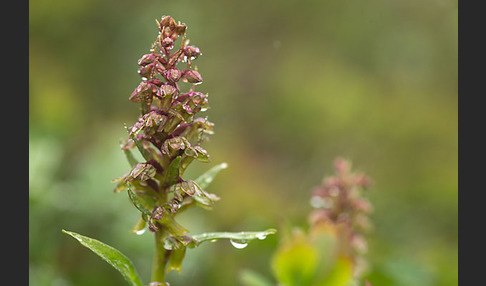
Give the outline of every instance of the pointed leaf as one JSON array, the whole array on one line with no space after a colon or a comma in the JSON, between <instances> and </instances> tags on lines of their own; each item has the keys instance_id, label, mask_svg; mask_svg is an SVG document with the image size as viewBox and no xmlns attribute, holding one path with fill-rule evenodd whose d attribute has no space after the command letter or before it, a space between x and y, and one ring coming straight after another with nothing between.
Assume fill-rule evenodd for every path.
<instances>
[{"instance_id":1,"label":"pointed leaf","mask_svg":"<svg viewBox=\"0 0 486 286\"><path fill-rule=\"evenodd\" d=\"M222 163L212 168L200 176L196 179L194 181L203 189L207 188L209 184L213 181L214 177L223 169L227 169L228 165L227 163Z\"/></svg>"},{"instance_id":2,"label":"pointed leaf","mask_svg":"<svg viewBox=\"0 0 486 286\"><path fill-rule=\"evenodd\" d=\"M138 274L135 269L131 261L124 255L121 252L114 248L95 239L90 238L70 231L63 230L61 231L71 236L80 242L84 246L88 248L107 262L121 273L121 274L128 283L133 286L141 286L143 285Z\"/></svg>"},{"instance_id":3,"label":"pointed leaf","mask_svg":"<svg viewBox=\"0 0 486 286\"><path fill-rule=\"evenodd\" d=\"M268 230L256 232L254 231L232 232L216 232L199 234L192 237L195 241L195 243L187 245L190 247L194 247L198 246L203 242L208 241L212 241L222 239L229 239L243 243L247 243L248 241L257 239L261 240L265 239L267 235L274 234L276 233L276 229L266 229Z\"/></svg>"}]
</instances>

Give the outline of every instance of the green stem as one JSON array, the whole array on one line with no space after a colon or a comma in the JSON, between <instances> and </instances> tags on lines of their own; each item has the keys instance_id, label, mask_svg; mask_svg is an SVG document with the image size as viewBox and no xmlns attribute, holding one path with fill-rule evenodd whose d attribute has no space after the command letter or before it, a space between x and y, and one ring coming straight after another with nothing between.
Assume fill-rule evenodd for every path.
<instances>
[{"instance_id":1,"label":"green stem","mask_svg":"<svg viewBox=\"0 0 486 286\"><path fill-rule=\"evenodd\" d=\"M152 282L157 282L164 283L165 279L166 269L168 261L168 255L170 252L164 248L164 241L167 237L168 233L165 228L161 224L156 223L158 228L154 235L155 239L155 251L152 269ZM159 194L159 199L158 204L163 205L167 200L168 193L168 189L161 188ZM163 167L166 168L166 166Z\"/></svg>"},{"instance_id":2,"label":"green stem","mask_svg":"<svg viewBox=\"0 0 486 286\"><path fill-rule=\"evenodd\" d=\"M165 229L161 228L155 232L155 253L153 262L152 273L152 282L157 282L164 283L165 281L166 268L168 260L167 254L168 251L163 248L164 240L167 236Z\"/></svg>"}]
</instances>

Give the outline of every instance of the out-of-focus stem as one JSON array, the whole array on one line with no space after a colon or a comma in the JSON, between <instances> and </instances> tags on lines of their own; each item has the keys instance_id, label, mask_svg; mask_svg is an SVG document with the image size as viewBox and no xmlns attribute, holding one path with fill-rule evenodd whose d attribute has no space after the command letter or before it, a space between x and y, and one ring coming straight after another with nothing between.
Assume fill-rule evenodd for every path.
<instances>
[{"instance_id":1,"label":"out-of-focus stem","mask_svg":"<svg viewBox=\"0 0 486 286\"><path fill-rule=\"evenodd\" d=\"M164 283L165 281L166 268L168 259L167 254L166 256L168 250L164 249L163 244L167 234L164 228L161 228L155 232L155 251L152 269L152 282L157 282Z\"/></svg>"}]
</instances>

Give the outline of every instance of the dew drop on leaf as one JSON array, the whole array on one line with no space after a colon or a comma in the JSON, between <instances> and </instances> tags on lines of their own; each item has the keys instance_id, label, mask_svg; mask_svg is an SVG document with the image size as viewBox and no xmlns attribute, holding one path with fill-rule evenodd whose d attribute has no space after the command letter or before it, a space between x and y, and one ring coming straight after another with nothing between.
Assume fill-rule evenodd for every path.
<instances>
[{"instance_id":1,"label":"dew drop on leaf","mask_svg":"<svg viewBox=\"0 0 486 286\"><path fill-rule=\"evenodd\" d=\"M241 240L235 240L231 239L230 241L233 246L238 249L242 249L246 247L248 244L248 242Z\"/></svg>"},{"instance_id":2,"label":"dew drop on leaf","mask_svg":"<svg viewBox=\"0 0 486 286\"><path fill-rule=\"evenodd\" d=\"M260 233L262 234L258 234L257 237L259 240L264 240L265 239L267 235L264 233Z\"/></svg>"}]
</instances>

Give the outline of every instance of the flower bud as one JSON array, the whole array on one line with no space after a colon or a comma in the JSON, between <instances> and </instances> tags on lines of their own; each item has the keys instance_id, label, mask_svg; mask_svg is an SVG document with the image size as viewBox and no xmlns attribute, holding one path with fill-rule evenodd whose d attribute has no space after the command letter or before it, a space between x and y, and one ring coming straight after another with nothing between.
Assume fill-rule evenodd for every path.
<instances>
[{"instance_id":1,"label":"flower bud","mask_svg":"<svg viewBox=\"0 0 486 286\"><path fill-rule=\"evenodd\" d=\"M168 16L166 16L162 18L160 22L160 26L159 28L161 31L163 27L171 26L175 26L176 25L175 21L172 17Z\"/></svg>"},{"instance_id":2,"label":"flower bud","mask_svg":"<svg viewBox=\"0 0 486 286\"><path fill-rule=\"evenodd\" d=\"M178 136L183 132L189 127L192 125L188 123L181 123L174 131L171 135L175 137L176 136Z\"/></svg>"},{"instance_id":3,"label":"flower bud","mask_svg":"<svg viewBox=\"0 0 486 286\"><path fill-rule=\"evenodd\" d=\"M198 57L201 53L199 49L199 48L192 46L185 46L183 50L185 56L189 58L194 59Z\"/></svg>"},{"instance_id":4,"label":"flower bud","mask_svg":"<svg viewBox=\"0 0 486 286\"><path fill-rule=\"evenodd\" d=\"M161 42L162 47L166 48L171 49L174 47L174 40L172 39L173 38L168 37L164 38Z\"/></svg>"},{"instance_id":5,"label":"flower bud","mask_svg":"<svg viewBox=\"0 0 486 286\"><path fill-rule=\"evenodd\" d=\"M153 83L153 84L158 86L159 88L163 83L163 82L157 78L154 78L148 81L149 82Z\"/></svg>"},{"instance_id":6,"label":"flower bud","mask_svg":"<svg viewBox=\"0 0 486 286\"><path fill-rule=\"evenodd\" d=\"M145 66L142 66L138 71L139 76L143 78L149 78L154 66L153 64L149 64Z\"/></svg>"},{"instance_id":7,"label":"flower bud","mask_svg":"<svg viewBox=\"0 0 486 286\"><path fill-rule=\"evenodd\" d=\"M179 35L180 35L184 34L187 27L186 25L182 24L180 25L176 25L175 27L175 31L174 29L175 33L177 33Z\"/></svg>"},{"instance_id":8,"label":"flower bud","mask_svg":"<svg viewBox=\"0 0 486 286\"><path fill-rule=\"evenodd\" d=\"M202 78L198 71L194 70L189 70L185 72L183 77L183 81L193 83L200 83L202 82Z\"/></svg>"},{"instance_id":9,"label":"flower bud","mask_svg":"<svg viewBox=\"0 0 486 286\"><path fill-rule=\"evenodd\" d=\"M351 168L351 163L348 161L342 158L336 158L334 162L334 167L337 172L337 173L344 174L349 173Z\"/></svg>"},{"instance_id":10,"label":"flower bud","mask_svg":"<svg viewBox=\"0 0 486 286\"><path fill-rule=\"evenodd\" d=\"M168 79L166 80L172 83L176 82L181 78L182 74L183 73L179 70L174 68L167 70L165 74L165 78Z\"/></svg>"},{"instance_id":11,"label":"flower bud","mask_svg":"<svg viewBox=\"0 0 486 286\"><path fill-rule=\"evenodd\" d=\"M354 178L355 184L360 187L365 188L369 187L371 183L371 179L367 176L363 174L356 174Z\"/></svg>"},{"instance_id":12,"label":"flower bud","mask_svg":"<svg viewBox=\"0 0 486 286\"><path fill-rule=\"evenodd\" d=\"M160 87L157 94L161 97L171 96L177 92L177 90L174 86L166 84Z\"/></svg>"},{"instance_id":13,"label":"flower bud","mask_svg":"<svg viewBox=\"0 0 486 286\"><path fill-rule=\"evenodd\" d=\"M147 81L142 81L139 85L132 93L129 99L130 101L135 102L140 102L141 97L150 105L152 101L152 96L156 94L157 90L157 86L154 84Z\"/></svg>"},{"instance_id":14,"label":"flower bud","mask_svg":"<svg viewBox=\"0 0 486 286\"><path fill-rule=\"evenodd\" d=\"M130 182L137 178L138 178L142 181L146 181L154 177L156 173L156 171L155 167L148 163L138 163L130 172L125 180L128 182Z\"/></svg>"},{"instance_id":15,"label":"flower bud","mask_svg":"<svg viewBox=\"0 0 486 286\"><path fill-rule=\"evenodd\" d=\"M138 65L143 66L147 65L148 64L153 63L155 60L155 54L151 53L152 54L146 54L141 57L138 61Z\"/></svg>"}]
</instances>

